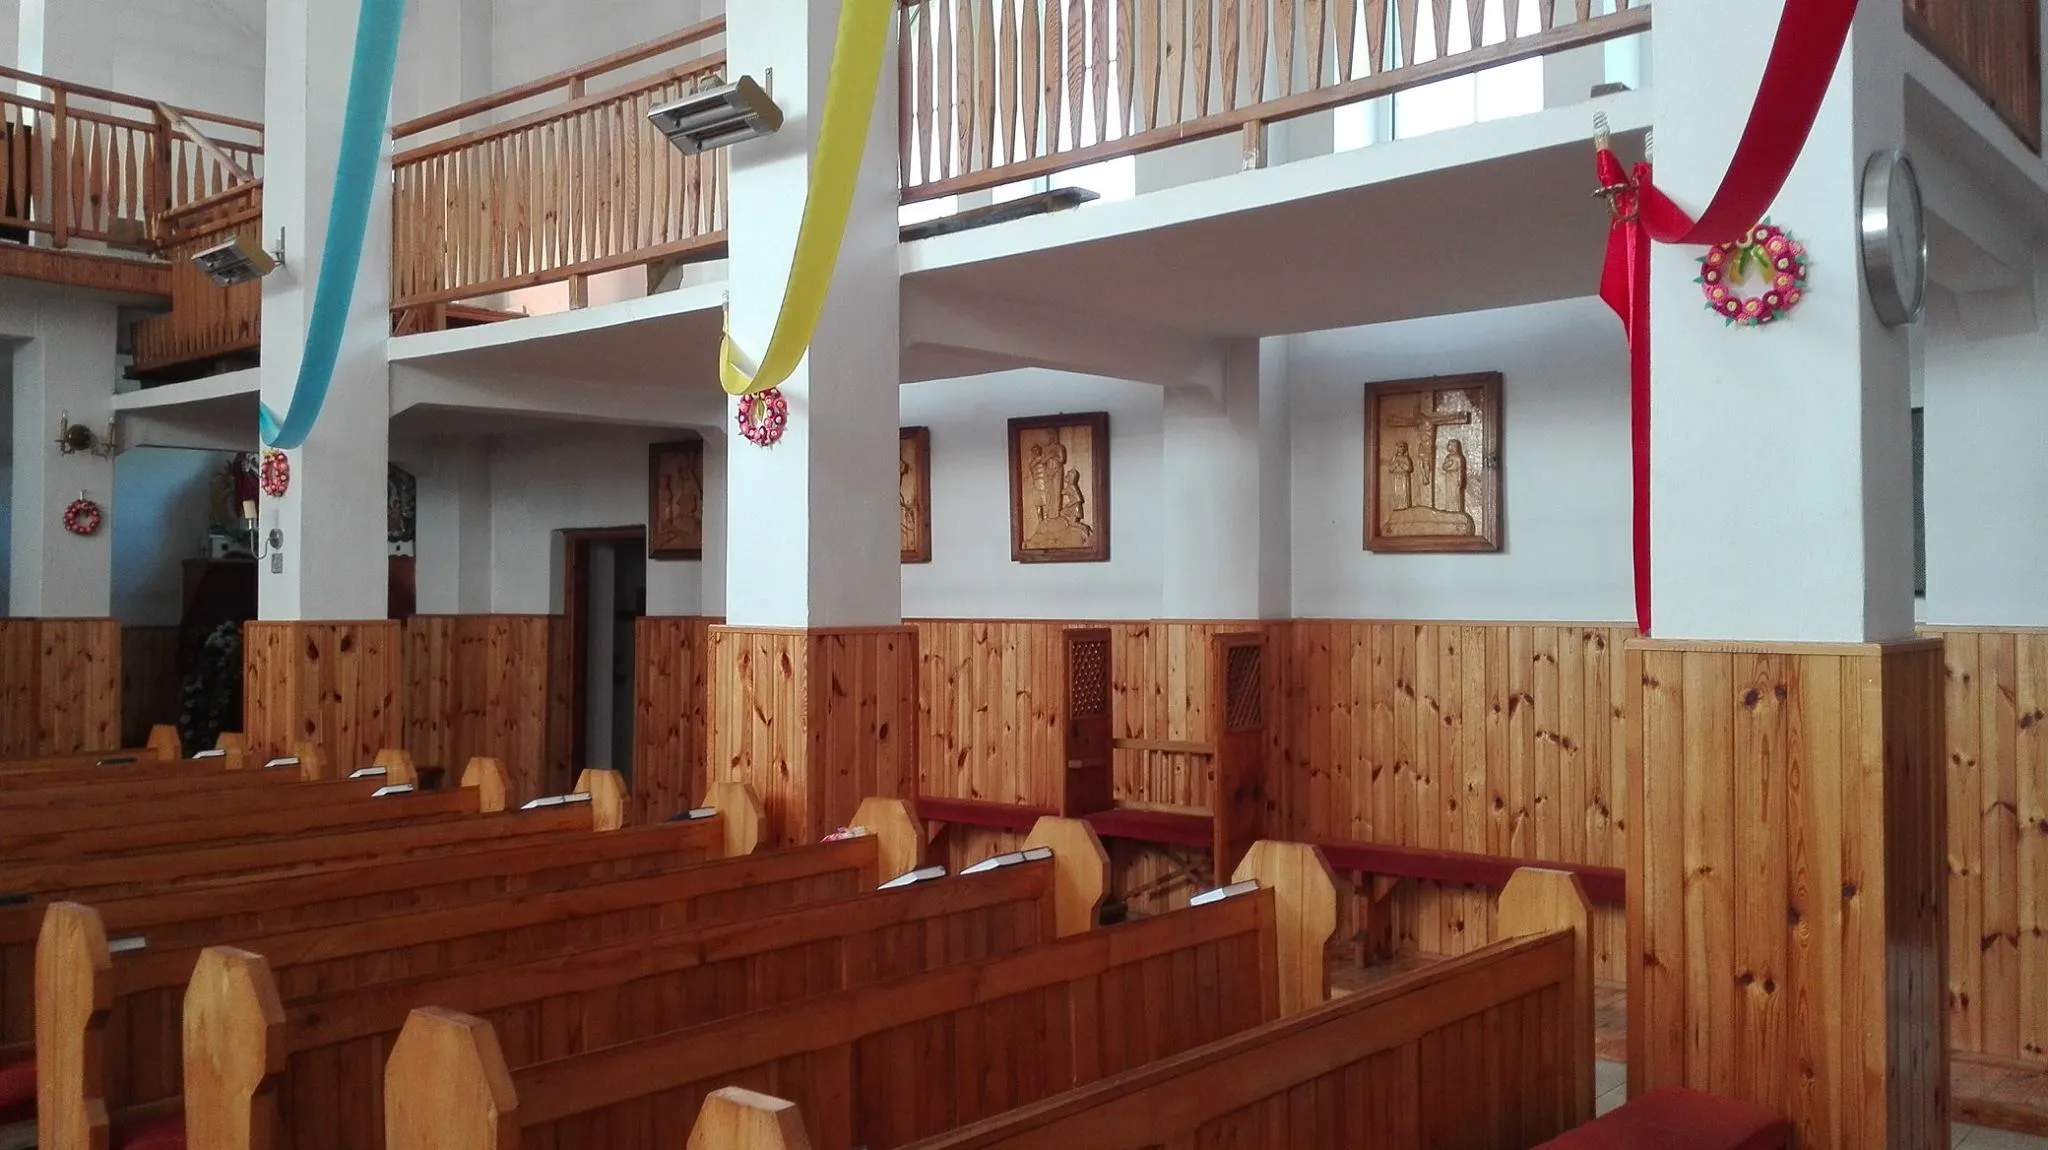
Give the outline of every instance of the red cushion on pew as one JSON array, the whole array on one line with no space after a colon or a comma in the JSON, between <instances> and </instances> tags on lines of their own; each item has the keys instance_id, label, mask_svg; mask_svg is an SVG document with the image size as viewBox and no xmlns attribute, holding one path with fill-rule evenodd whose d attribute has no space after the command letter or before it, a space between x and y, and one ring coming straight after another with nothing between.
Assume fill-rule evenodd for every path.
<instances>
[{"instance_id":1,"label":"red cushion on pew","mask_svg":"<svg viewBox=\"0 0 2048 1150\"><path fill-rule=\"evenodd\" d=\"M184 1115L180 1112L131 1123L115 1128L110 1139L111 1150L185 1150L186 1138Z\"/></svg>"},{"instance_id":2,"label":"red cushion on pew","mask_svg":"<svg viewBox=\"0 0 2048 1150\"><path fill-rule=\"evenodd\" d=\"M1667 1087L1648 1092L1596 1120L1543 1144L1539 1150L1789 1150L1792 1126L1782 1117L1747 1102L1681 1088Z\"/></svg>"},{"instance_id":3,"label":"red cushion on pew","mask_svg":"<svg viewBox=\"0 0 2048 1150\"><path fill-rule=\"evenodd\" d=\"M36 1065L33 1057L28 1057L0 1065L0 1125L26 1120L35 1116L37 1099L36 1086Z\"/></svg>"}]
</instances>

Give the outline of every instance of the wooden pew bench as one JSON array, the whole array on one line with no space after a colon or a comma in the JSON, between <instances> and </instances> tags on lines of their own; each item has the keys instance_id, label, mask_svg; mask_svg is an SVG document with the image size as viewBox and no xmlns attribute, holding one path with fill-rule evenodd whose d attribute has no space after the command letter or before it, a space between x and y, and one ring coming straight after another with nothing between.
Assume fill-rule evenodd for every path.
<instances>
[{"instance_id":1,"label":"wooden pew bench","mask_svg":"<svg viewBox=\"0 0 2048 1150\"><path fill-rule=\"evenodd\" d=\"M806 1109L812 1145L824 1150L893 1146L1237 1033L1323 998L1327 985L1322 953L1336 918L1335 884L1313 848L1261 842L1238 874L1248 888L1189 909L1075 935L1023 951L616 1044L569 1057L513 1066L490 1023L438 1007L414 1011L392 1050L385 1077L386 1150L533 1150L544 1146L643 1150L682 1145L704 1095L726 1084L786 1091Z\"/></svg>"},{"instance_id":2,"label":"wooden pew bench","mask_svg":"<svg viewBox=\"0 0 2048 1150\"><path fill-rule=\"evenodd\" d=\"M1593 1107L1593 1020L1590 912L1581 887L1568 872L1524 870L1503 891L1500 925L1507 940L1374 987L1000 1113L987 1115L921 1141L887 1137L866 1143L872 1150L909 1145L914 1150L1133 1150L1161 1146L1238 1146L1294 1150L1406 1150L1448 1145L1473 1150L1523 1150L1589 1118ZM688 1145L693 1150L787 1150L800 1146L807 1117L811 1146L845 1148L844 1140L818 1138L822 1120L793 1102L730 1089L708 1099Z\"/></svg>"},{"instance_id":3,"label":"wooden pew bench","mask_svg":"<svg viewBox=\"0 0 2048 1150\"><path fill-rule=\"evenodd\" d=\"M1678 1087L1665 1087L1642 1094L1603 1116L1541 1144L1540 1150L1790 1150L1794 1130L1787 1119L1752 1103Z\"/></svg>"},{"instance_id":4,"label":"wooden pew bench","mask_svg":"<svg viewBox=\"0 0 2048 1150\"><path fill-rule=\"evenodd\" d=\"M785 911L622 938L533 961L467 966L440 974L381 982L352 990L298 995L280 992L274 964L246 951L210 947L194 976L185 1006L187 1135L191 1146L265 1146L272 1150L338 1150L382 1145L382 1107L337 1104L339 1099L381 1099L382 1061L413 1008L432 1003L478 1015L496 1026L505 1056L518 1064L565 1057L605 1045L1022 949L1088 929L1108 880L1108 856L1083 824L1049 819L1030 839L1052 857L804 904ZM796 853L844 850L850 843L826 843ZM261 1130L251 1126L273 1112L276 1118Z\"/></svg>"},{"instance_id":5,"label":"wooden pew bench","mask_svg":"<svg viewBox=\"0 0 2048 1150\"><path fill-rule=\"evenodd\" d=\"M147 932L156 945L210 941L224 931L334 921L437 905L436 900L504 892L508 881L526 883L533 868L523 854L547 846L546 858L562 860L564 885L616 872L597 862L606 852L592 849L592 841L612 837L623 820L624 790L611 772L585 772L593 801L544 809L483 815L462 821L301 838L289 841L231 845L0 869L62 880L91 879L85 885L57 880L35 891L28 905L0 906L0 1043L24 1041L32 1034L35 948L46 903L65 898L95 904L116 937ZM681 837L622 844L618 857L629 861L653 848L665 867L713 856L727 833L722 820L714 817L707 828L686 827ZM171 925L183 922L198 938L179 937Z\"/></svg>"},{"instance_id":6,"label":"wooden pew bench","mask_svg":"<svg viewBox=\"0 0 2048 1150\"><path fill-rule=\"evenodd\" d=\"M71 754L0 760L0 777L38 773L51 770L68 770L105 765L111 766L151 761L164 762L184 759L182 740L176 728L166 723L152 726L144 747L115 748Z\"/></svg>"},{"instance_id":7,"label":"wooden pew bench","mask_svg":"<svg viewBox=\"0 0 2048 1150\"><path fill-rule=\"evenodd\" d=\"M275 986L296 997L476 965L517 961L692 923L724 921L764 910L848 895L877 885L883 852L879 836L698 864L648 878L521 897L486 893L465 904L445 902L432 911L374 917L310 928L215 939L265 954ZM183 1003L200 962L201 946L148 946L112 953L98 915L89 907L61 902L49 908L37 952L36 1048L39 1052L99 1049L97 1060L41 1059L38 1112L45 1147L89 1147L101 1114L118 1120L127 1112L175 1101L180 1092L179 1038ZM915 842L915 830L905 829L901 839Z\"/></svg>"},{"instance_id":8,"label":"wooden pew bench","mask_svg":"<svg viewBox=\"0 0 2048 1150\"><path fill-rule=\"evenodd\" d=\"M114 821L133 822L140 816L133 804L256 790L301 781L316 781L327 777L325 760L314 746L301 743L294 753L258 764L246 761L239 749L223 749L216 758L79 771L35 777L33 784L0 789L0 816L11 822L15 815L89 810L122 812ZM379 753L371 766L342 775L361 778L374 773L394 784L419 782L410 757L402 750L388 749Z\"/></svg>"},{"instance_id":9,"label":"wooden pew bench","mask_svg":"<svg viewBox=\"0 0 2048 1150\"><path fill-rule=\"evenodd\" d=\"M385 826L436 824L505 810L505 781L496 760L473 759L458 789L431 793L418 791L412 777L381 776L247 792L264 798L308 791L325 795L326 801L257 805L253 810L193 814L183 818L153 818L94 828L77 828L0 836L0 875L14 863L160 853L166 851L361 831ZM136 816L151 804L128 804L125 812L118 804L112 811Z\"/></svg>"}]
</instances>

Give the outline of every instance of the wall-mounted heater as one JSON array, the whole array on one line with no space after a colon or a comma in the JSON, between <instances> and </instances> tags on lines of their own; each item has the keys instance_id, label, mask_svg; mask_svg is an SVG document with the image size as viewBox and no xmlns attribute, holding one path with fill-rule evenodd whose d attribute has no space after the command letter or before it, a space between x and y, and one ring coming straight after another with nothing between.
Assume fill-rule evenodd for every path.
<instances>
[{"instance_id":1,"label":"wall-mounted heater","mask_svg":"<svg viewBox=\"0 0 2048 1150\"><path fill-rule=\"evenodd\" d=\"M783 114L766 91L750 77L743 76L736 82L705 88L649 112L648 119L675 147L687 154L696 154L776 132L783 124Z\"/></svg>"},{"instance_id":2,"label":"wall-mounted heater","mask_svg":"<svg viewBox=\"0 0 2048 1150\"><path fill-rule=\"evenodd\" d=\"M284 264L283 240L281 234L276 252L265 252L258 241L242 235L237 235L228 241L199 252L192 257L192 262L219 286L228 287L261 279Z\"/></svg>"}]
</instances>

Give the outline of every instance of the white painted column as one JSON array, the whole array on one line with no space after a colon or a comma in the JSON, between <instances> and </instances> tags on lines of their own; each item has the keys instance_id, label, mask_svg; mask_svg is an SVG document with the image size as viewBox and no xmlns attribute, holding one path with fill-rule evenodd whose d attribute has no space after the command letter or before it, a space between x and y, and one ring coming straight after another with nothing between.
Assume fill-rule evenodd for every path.
<instances>
[{"instance_id":1,"label":"white painted column","mask_svg":"<svg viewBox=\"0 0 2048 1150\"><path fill-rule=\"evenodd\" d=\"M1261 341L1254 339L1222 340L1223 384L1219 395L1195 389L1167 389L1162 414L1162 617L1189 619L1259 619L1270 605L1262 593L1268 571L1266 488L1271 408L1279 409L1278 425L1284 437L1284 408L1279 408L1277 378L1271 396L1262 387Z\"/></svg>"},{"instance_id":2,"label":"white painted column","mask_svg":"<svg viewBox=\"0 0 2048 1150\"><path fill-rule=\"evenodd\" d=\"M781 390L789 405L789 425L781 443L763 450L735 436L727 452L727 614L730 625L748 627L842 627L898 623L901 609L896 467L900 387L895 67L893 50L885 62L853 210L830 296L807 358ZM750 0L727 13L730 72L762 79L773 68L773 95L786 117L780 134L734 147L730 188L731 330L742 351L756 357L765 349L781 302L806 194L841 5L837 0Z\"/></svg>"},{"instance_id":3,"label":"white painted column","mask_svg":"<svg viewBox=\"0 0 2048 1150\"><path fill-rule=\"evenodd\" d=\"M1808 295L1789 319L1759 330L1729 328L1705 307L1696 278L1699 248L1656 245L1652 266L1653 362L1652 465L1654 631L1659 638L1849 642L1897 639L1912 635L1909 359L1906 335L1882 327L1864 298L1856 222L1861 174L1868 156L1904 142L1902 18L1898 4L1865 4L1805 152L1769 216L1805 243L1811 263ZM1653 45L1657 183L1688 211L1702 211L1728 166L1782 8L1782 0L1727 0L1723 3L1661 5ZM1740 99L1702 99L1705 92L1739 93Z\"/></svg>"},{"instance_id":4,"label":"white painted column","mask_svg":"<svg viewBox=\"0 0 2048 1150\"><path fill-rule=\"evenodd\" d=\"M485 96L494 90L492 59L494 12L491 0L437 0L407 4L392 109L394 124ZM447 136L486 126L489 115L462 121L441 131ZM433 137L425 136L407 143L414 144Z\"/></svg>"},{"instance_id":5,"label":"white painted column","mask_svg":"<svg viewBox=\"0 0 2048 1150\"><path fill-rule=\"evenodd\" d=\"M418 612L422 614L488 614L491 609L491 505L490 460L486 441L475 438L437 438L422 445L417 453L407 457L418 480L418 521L416 583Z\"/></svg>"},{"instance_id":6,"label":"white painted column","mask_svg":"<svg viewBox=\"0 0 2048 1150\"><path fill-rule=\"evenodd\" d=\"M116 54L110 50L109 36L123 10L117 0L20 0L18 11L20 69L90 87L115 88L114 65Z\"/></svg>"},{"instance_id":7,"label":"white painted column","mask_svg":"<svg viewBox=\"0 0 2048 1150\"><path fill-rule=\"evenodd\" d=\"M336 371L316 428L303 446L290 452L292 483L283 499L265 499L261 530L283 529L283 560L261 564L258 608L262 619L382 619L389 609L385 505L390 401L388 356L390 252L389 144L386 138L363 255ZM326 237L359 7L357 2L307 4L300 0L269 0L265 119L267 127L264 235L272 240L285 229L288 264L264 281L261 398L282 419L296 387Z\"/></svg>"},{"instance_id":8,"label":"white painted column","mask_svg":"<svg viewBox=\"0 0 2048 1150\"><path fill-rule=\"evenodd\" d=\"M97 618L111 615L114 498L113 460L87 453L64 454L55 443L63 416L103 435L108 426L119 367L116 354L117 317L113 303L33 289L9 304L5 329L28 336L13 349L11 538L8 614L16 617ZM82 536L67 532L62 520L67 506L82 496L100 505L104 519L96 535Z\"/></svg>"}]
</instances>

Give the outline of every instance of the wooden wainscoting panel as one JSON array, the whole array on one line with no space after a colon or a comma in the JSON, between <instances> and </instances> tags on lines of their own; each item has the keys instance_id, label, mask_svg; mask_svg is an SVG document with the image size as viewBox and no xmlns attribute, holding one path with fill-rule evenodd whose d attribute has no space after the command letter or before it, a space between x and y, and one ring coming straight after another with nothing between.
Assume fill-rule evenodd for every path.
<instances>
[{"instance_id":1,"label":"wooden wainscoting panel","mask_svg":"<svg viewBox=\"0 0 2048 1150\"><path fill-rule=\"evenodd\" d=\"M1060 773L1064 753L1058 719L1064 686L1060 632L1069 625L1056 621L920 620L911 623L918 636L918 763L920 793L1055 808L1060 804Z\"/></svg>"},{"instance_id":2,"label":"wooden wainscoting panel","mask_svg":"<svg viewBox=\"0 0 2048 1150\"><path fill-rule=\"evenodd\" d=\"M718 779L744 781L754 788L768 816L770 840L780 845L802 842L809 820L804 772L807 768L806 703L810 670L804 632L711 627L708 718L709 767Z\"/></svg>"},{"instance_id":3,"label":"wooden wainscoting panel","mask_svg":"<svg viewBox=\"0 0 2048 1150\"><path fill-rule=\"evenodd\" d=\"M294 742L316 742L335 771L343 772L370 762L380 749L402 746L405 733L402 658L403 638L397 620L360 621L250 621L244 630L244 730L252 756L257 759L287 753Z\"/></svg>"},{"instance_id":4,"label":"wooden wainscoting panel","mask_svg":"<svg viewBox=\"0 0 2048 1150\"><path fill-rule=\"evenodd\" d=\"M1627 649L1632 770L1629 908L1637 957L1629 963L1630 1091L1680 1084L1751 1099L1792 1117L1802 1146L1938 1145L1947 1125L1947 1082L1939 934L1946 879L1942 860L1945 790L1938 764L1944 722L1941 651L1936 643L1771 649L1709 644L1631 642Z\"/></svg>"},{"instance_id":5,"label":"wooden wainscoting panel","mask_svg":"<svg viewBox=\"0 0 2048 1150\"><path fill-rule=\"evenodd\" d=\"M1953 1050L2035 1061L2048 1060L2048 630L1939 628L1927 632L1944 640L1944 700L1947 742L1940 755L1948 785L1946 875L1949 915L1947 1008Z\"/></svg>"},{"instance_id":6,"label":"wooden wainscoting panel","mask_svg":"<svg viewBox=\"0 0 2048 1150\"><path fill-rule=\"evenodd\" d=\"M416 615L405 623L406 746L419 764L440 766L457 773L473 757L495 757L506 774L509 798L517 804L551 792L547 763L550 615Z\"/></svg>"},{"instance_id":7,"label":"wooden wainscoting panel","mask_svg":"<svg viewBox=\"0 0 2048 1150\"><path fill-rule=\"evenodd\" d=\"M1365 841L1550 861L1621 867L1625 862L1625 684L1622 643L1635 634L1633 626L1610 624L1298 620L1273 628L1275 663L1281 666L1273 764L1285 832L1296 838ZM1455 956L1496 941L1493 892L1411 881L1392 893L1389 912L1402 949ZM1596 968L1603 981L1624 977L1625 923L1620 907L1596 907L1594 924Z\"/></svg>"},{"instance_id":8,"label":"wooden wainscoting panel","mask_svg":"<svg viewBox=\"0 0 2048 1150\"><path fill-rule=\"evenodd\" d=\"M0 756L11 757L72 754L121 746L121 639L119 623L111 619L19 619L0 620Z\"/></svg>"},{"instance_id":9,"label":"wooden wainscoting panel","mask_svg":"<svg viewBox=\"0 0 2048 1150\"><path fill-rule=\"evenodd\" d=\"M178 630L177 626L125 626L121 628L121 745L143 746L152 724L177 723L182 703L182 688L177 667Z\"/></svg>"},{"instance_id":10,"label":"wooden wainscoting panel","mask_svg":"<svg viewBox=\"0 0 2048 1150\"><path fill-rule=\"evenodd\" d=\"M631 787L636 818L643 822L659 821L693 807L705 794L706 779L709 632L711 620L700 617L643 617L635 623L636 678L635 754Z\"/></svg>"}]
</instances>

